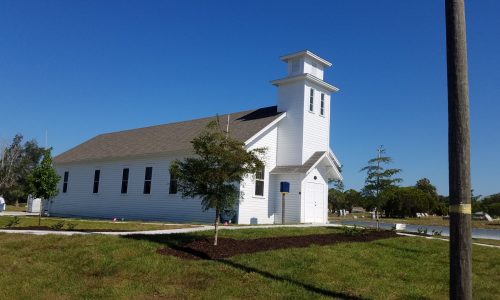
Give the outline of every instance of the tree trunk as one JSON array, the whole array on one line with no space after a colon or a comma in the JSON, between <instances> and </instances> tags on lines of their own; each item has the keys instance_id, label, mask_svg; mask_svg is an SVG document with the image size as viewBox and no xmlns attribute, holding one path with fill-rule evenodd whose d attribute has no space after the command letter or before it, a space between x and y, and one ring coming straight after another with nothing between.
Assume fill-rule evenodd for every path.
<instances>
[{"instance_id":1,"label":"tree trunk","mask_svg":"<svg viewBox=\"0 0 500 300\"><path fill-rule=\"evenodd\" d=\"M40 204L39 215L38 222L38 226L41 226L41 218L43 207L43 201L44 200L40 199Z\"/></svg>"},{"instance_id":2,"label":"tree trunk","mask_svg":"<svg viewBox=\"0 0 500 300\"><path fill-rule=\"evenodd\" d=\"M214 225L215 229L214 246L217 246L218 238L218 227L220 215L219 209L216 209L216 213Z\"/></svg>"},{"instance_id":3,"label":"tree trunk","mask_svg":"<svg viewBox=\"0 0 500 300\"><path fill-rule=\"evenodd\" d=\"M466 34L464 0L446 0L445 4L446 18L447 71L448 85L448 124L449 162L450 240L450 286L449 295L450 299L472 299L472 285L471 236L471 195L470 172L470 145L469 112Z\"/></svg>"}]
</instances>

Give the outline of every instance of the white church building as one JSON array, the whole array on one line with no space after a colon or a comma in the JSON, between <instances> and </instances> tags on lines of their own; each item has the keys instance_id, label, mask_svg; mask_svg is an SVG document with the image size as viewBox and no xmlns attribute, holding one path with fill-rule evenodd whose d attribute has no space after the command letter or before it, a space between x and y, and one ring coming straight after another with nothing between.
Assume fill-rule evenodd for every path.
<instances>
[{"instance_id":1,"label":"white church building","mask_svg":"<svg viewBox=\"0 0 500 300\"><path fill-rule=\"evenodd\" d=\"M328 181L341 178L339 162L330 148L331 95L339 90L323 80L324 71L331 63L307 50L280 57L288 66L288 76L270 82L278 89L277 105L229 114L230 135L244 142L247 149L267 147L264 159L265 167L260 173L248 175L239 185L243 195L234 210L235 215L233 222L241 224L282 224L282 197L280 193L280 182L290 182L290 192L285 196L285 223L326 223L328 219ZM176 180L169 175L170 164L176 159L182 159L193 154L191 142L215 116L193 120L103 134L97 136L55 157L54 165L61 178L58 195L47 206L50 215L149 220L159 220L175 222L213 222L214 211L202 211L199 199L183 199L177 189ZM220 115L220 120L227 120L228 115Z\"/></svg>"}]
</instances>

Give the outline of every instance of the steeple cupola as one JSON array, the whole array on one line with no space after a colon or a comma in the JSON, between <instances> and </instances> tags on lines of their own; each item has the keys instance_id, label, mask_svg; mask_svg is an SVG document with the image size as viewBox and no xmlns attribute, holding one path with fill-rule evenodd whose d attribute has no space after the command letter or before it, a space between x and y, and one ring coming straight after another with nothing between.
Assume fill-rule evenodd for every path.
<instances>
[{"instance_id":1,"label":"steeple cupola","mask_svg":"<svg viewBox=\"0 0 500 300\"><path fill-rule=\"evenodd\" d=\"M290 77L299 75L304 74L309 74L314 76L319 79L323 80L324 67L330 67L332 64L324 59L307 50L306 50L280 57L280 59L288 64L288 76Z\"/></svg>"}]
</instances>

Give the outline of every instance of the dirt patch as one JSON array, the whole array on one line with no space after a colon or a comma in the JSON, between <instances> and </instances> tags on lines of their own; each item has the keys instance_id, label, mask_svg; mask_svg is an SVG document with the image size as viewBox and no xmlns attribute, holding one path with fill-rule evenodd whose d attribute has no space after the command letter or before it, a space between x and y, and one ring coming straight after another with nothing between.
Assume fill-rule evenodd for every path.
<instances>
[{"instance_id":1,"label":"dirt patch","mask_svg":"<svg viewBox=\"0 0 500 300\"><path fill-rule=\"evenodd\" d=\"M27 226L25 227L18 227L4 228L2 229L15 230L21 230L19 231L26 230L33 230L54 231L60 231L71 232L75 231L82 232L128 232L139 231L137 230L124 230L104 229L77 229L71 230L65 229L57 230L50 227L44 226Z\"/></svg>"},{"instance_id":2,"label":"dirt patch","mask_svg":"<svg viewBox=\"0 0 500 300\"><path fill-rule=\"evenodd\" d=\"M157 253L164 255L170 255L185 259L204 259L213 260L231 257L236 255L253 253L265 251L289 248L300 248L307 247L311 245L328 245L345 242L367 242L387 238L396 237L395 232L389 231L370 231L363 234L354 235L338 234L324 234L297 236L252 239L244 240L238 240L227 238L219 238L217 247L213 245L213 239L201 239L182 245L163 248L157 250Z\"/></svg>"}]
</instances>

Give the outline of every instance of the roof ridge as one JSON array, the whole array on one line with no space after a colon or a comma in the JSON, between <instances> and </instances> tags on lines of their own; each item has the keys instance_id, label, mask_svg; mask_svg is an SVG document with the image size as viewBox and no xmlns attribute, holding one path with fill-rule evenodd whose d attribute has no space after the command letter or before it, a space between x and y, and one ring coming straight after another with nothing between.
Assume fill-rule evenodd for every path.
<instances>
[{"instance_id":1,"label":"roof ridge","mask_svg":"<svg viewBox=\"0 0 500 300\"><path fill-rule=\"evenodd\" d=\"M268 109L273 107L277 107L277 105L272 105L274 106L261 107L261 108L245 110L236 112L226 113L218 115L218 114L212 116L208 116L199 118L191 119L182 121L178 121L167 123L162 124L152 125L141 127L121 130L108 132L99 134L93 137L94 138L99 136L103 136L113 134L128 132L138 130L151 128L164 126L177 124L196 121L213 118L217 116L223 116L235 114L239 114L248 112L252 112L261 109Z\"/></svg>"}]
</instances>

